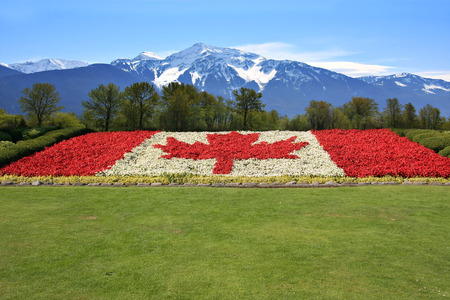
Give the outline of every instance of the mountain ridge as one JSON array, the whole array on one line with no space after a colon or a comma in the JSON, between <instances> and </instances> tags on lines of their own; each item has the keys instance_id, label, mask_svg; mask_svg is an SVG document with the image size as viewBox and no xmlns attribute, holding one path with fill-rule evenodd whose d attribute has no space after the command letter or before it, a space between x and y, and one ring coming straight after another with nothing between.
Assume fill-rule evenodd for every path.
<instances>
[{"instance_id":1,"label":"mountain ridge","mask_svg":"<svg viewBox=\"0 0 450 300\"><path fill-rule=\"evenodd\" d=\"M410 102L418 109L428 103L439 108L446 115L450 115L450 82L422 77L406 73L384 76L369 76L358 78L353 78L346 75L292 60L279 60L269 59L257 54L236 49L216 47L199 42L190 47L162 58L151 52L142 52L132 59L117 59L108 64L96 64L76 68L82 72L71 72L70 69L61 70L57 75L68 79L58 81L44 71L28 74L3 75L0 68L0 104L13 101L12 95L18 96L18 81L32 83L26 75L39 74L34 76L35 80L52 80L58 83L57 90L62 89L61 93L70 98L67 102L80 103L77 113L81 112L81 101L64 91L68 89L74 91L72 81L80 82L78 96L84 93L84 100L94 84L106 81L99 77L104 76L124 88L123 84L133 80L150 82L160 91L164 85L174 81L193 85L214 95L232 98L232 91L243 87L252 88L264 94L262 100L266 105L266 110L275 109L282 115L292 116L303 113L310 100L323 100L338 106L351 100L352 96L359 96L373 98L381 105L389 98L397 97L403 105ZM91 83L72 77L80 73L96 78ZM114 68L107 68L114 76L105 74L105 68L97 70L101 65L108 65ZM10 92L11 85L15 87L14 92Z\"/></svg>"}]
</instances>

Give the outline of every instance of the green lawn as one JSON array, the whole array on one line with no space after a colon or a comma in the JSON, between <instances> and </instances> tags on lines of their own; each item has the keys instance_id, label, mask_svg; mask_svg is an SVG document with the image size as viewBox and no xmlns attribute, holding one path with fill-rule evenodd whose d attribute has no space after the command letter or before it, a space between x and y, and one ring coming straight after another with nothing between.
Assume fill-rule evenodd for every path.
<instances>
[{"instance_id":1,"label":"green lawn","mask_svg":"<svg viewBox=\"0 0 450 300\"><path fill-rule=\"evenodd\" d=\"M450 188L435 186L365 186L354 188L304 189L255 189L166 187L154 188L135 187L121 188L84 187L0 187L0 299L312 299L406 299L450 297Z\"/></svg>"}]
</instances>

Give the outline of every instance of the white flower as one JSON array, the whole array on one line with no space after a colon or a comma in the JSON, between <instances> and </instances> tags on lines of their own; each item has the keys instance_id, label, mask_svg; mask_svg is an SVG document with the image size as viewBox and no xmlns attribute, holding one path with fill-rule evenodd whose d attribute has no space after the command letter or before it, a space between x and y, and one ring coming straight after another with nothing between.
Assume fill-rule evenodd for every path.
<instances>
[{"instance_id":1,"label":"white flower","mask_svg":"<svg viewBox=\"0 0 450 300\"><path fill-rule=\"evenodd\" d=\"M229 176L253 176L257 177L268 176L296 175L303 176L345 176L344 171L337 167L320 145L314 135L309 131L305 132L293 131L262 131L256 144L264 141L270 144L296 136L295 142L308 142L309 144L301 149L290 153L300 157L296 159L258 159L234 160L232 170ZM159 144L166 145L168 137L172 137L180 141L191 144L198 142L208 144L207 135L213 132L159 132L127 154L108 170L106 170L101 174L122 176L133 175L149 176L167 174L185 173L199 175L213 175L215 159L209 159L199 160L179 158L166 159L160 157L165 154L161 149L152 146ZM239 132L243 134L248 134L254 132ZM226 134L230 132L219 132L219 134Z\"/></svg>"}]
</instances>

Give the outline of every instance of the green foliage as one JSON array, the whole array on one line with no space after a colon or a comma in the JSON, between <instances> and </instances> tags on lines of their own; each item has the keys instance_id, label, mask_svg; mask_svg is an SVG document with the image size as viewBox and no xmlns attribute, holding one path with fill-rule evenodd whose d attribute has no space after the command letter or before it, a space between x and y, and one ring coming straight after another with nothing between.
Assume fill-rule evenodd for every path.
<instances>
[{"instance_id":1,"label":"green foliage","mask_svg":"<svg viewBox=\"0 0 450 300\"><path fill-rule=\"evenodd\" d=\"M404 110L402 115L404 127L407 128L416 128L418 125L418 121L417 117L416 110L412 103L411 104L410 102L405 105Z\"/></svg>"},{"instance_id":2,"label":"green foliage","mask_svg":"<svg viewBox=\"0 0 450 300\"><path fill-rule=\"evenodd\" d=\"M0 140L0 149L2 148L6 148L10 146L14 145L14 143L10 141L2 140Z\"/></svg>"},{"instance_id":3,"label":"green foliage","mask_svg":"<svg viewBox=\"0 0 450 300\"><path fill-rule=\"evenodd\" d=\"M242 87L240 90L233 90L233 94L235 98L234 107L237 113L241 115L243 119L242 129L247 130L248 117L251 111L255 111L259 112L266 106L260 100L262 94L257 92L252 89Z\"/></svg>"},{"instance_id":4,"label":"green foliage","mask_svg":"<svg viewBox=\"0 0 450 300\"><path fill-rule=\"evenodd\" d=\"M39 136L43 134L43 132L37 129L31 128L33 129L28 129L23 132L23 140L27 140L32 139Z\"/></svg>"},{"instance_id":5,"label":"green foliage","mask_svg":"<svg viewBox=\"0 0 450 300\"><path fill-rule=\"evenodd\" d=\"M1 131L0 132L0 141L12 141L11 135L5 132Z\"/></svg>"},{"instance_id":6,"label":"green foliage","mask_svg":"<svg viewBox=\"0 0 450 300\"><path fill-rule=\"evenodd\" d=\"M117 86L112 83L110 83L106 86L102 84L97 87L98 88L92 90L89 94L90 101L82 101L82 105L84 108L84 113L85 117L91 118L99 123L104 131L108 131L113 120L116 116L122 100L122 95L120 91L120 87Z\"/></svg>"},{"instance_id":7,"label":"green foliage","mask_svg":"<svg viewBox=\"0 0 450 300\"><path fill-rule=\"evenodd\" d=\"M421 139L420 138L419 144L420 144L436 152L438 152L449 146L450 146L450 135L446 135L442 134L438 135Z\"/></svg>"},{"instance_id":8,"label":"green foliage","mask_svg":"<svg viewBox=\"0 0 450 300\"><path fill-rule=\"evenodd\" d=\"M329 129L331 126L331 115L332 105L324 101L311 100L308 107L306 109L306 115L310 124L311 129L321 130L325 129Z\"/></svg>"},{"instance_id":9,"label":"green foliage","mask_svg":"<svg viewBox=\"0 0 450 300\"><path fill-rule=\"evenodd\" d=\"M397 98L390 98L392 99L387 99L386 103L386 107L384 111L384 116L386 121L386 125L391 128L397 128L401 126L403 122L402 121L402 113L401 115L402 106Z\"/></svg>"},{"instance_id":10,"label":"green foliage","mask_svg":"<svg viewBox=\"0 0 450 300\"><path fill-rule=\"evenodd\" d=\"M10 128L23 127L26 125L24 117L20 115L9 115L2 109L0 109L0 129Z\"/></svg>"},{"instance_id":11,"label":"green foliage","mask_svg":"<svg viewBox=\"0 0 450 300\"><path fill-rule=\"evenodd\" d=\"M65 113L61 112L56 112L50 119L50 124L58 128L84 127L82 126L84 126L80 121L76 115L75 113L68 113L70 112Z\"/></svg>"},{"instance_id":12,"label":"green foliage","mask_svg":"<svg viewBox=\"0 0 450 300\"><path fill-rule=\"evenodd\" d=\"M27 140L19 141L15 144L5 148L0 149L0 167L6 164L38 151L42 150L46 147L53 145L53 144L72 137L83 134L89 131L84 128L69 128L65 129L61 129L48 132L43 135L33 139Z\"/></svg>"},{"instance_id":13,"label":"green foliage","mask_svg":"<svg viewBox=\"0 0 450 300\"><path fill-rule=\"evenodd\" d=\"M426 132L418 134L413 137L413 142L420 143L425 139L432 137L435 137L443 135L439 132L435 131L430 131L432 132Z\"/></svg>"},{"instance_id":14,"label":"green foliage","mask_svg":"<svg viewBox=\"0 0 450 300\"><path fill-rule=\"evenodd\" d=\"M450 145L446 147L445 148L438 152L438 154L445 157L449 157L450 159Z\"/></svg>"},{"instance_id":15,"label":"green foliage","mask_svg":"<svg viewBox=\"0 0 450 300\"><path fill-rule=\"evenodd\" d=\"M423 130L419 129L417 130L412 130L406 133L406 136L409 140L414 141L415 136L420 134L427 133L432 133L435 131L431 130Z\"/></svg>"},{"instance_id":16,"label":"green foliage","mask_svg":"<svg viewBox=\"0 0 450 300\"><path fill-rule=\"evenodd\" d=\"M427 105L419 110L419 120L422 128L429 129L440 129L441 123L442 122L439 109L434 107L429 104L427 104Z\"/></svg>"},{"instance_id":17,"label":"green foliage","mask_svg":"<svg viewBox=\"0 0 450 300\"><path fill-rule=\"evenodd\" d=\"M124 94L124 98L121 104L121 112L126 120L126 125L128 130L144 129L144 127L148 127L151 118L159 101L159 95L156 91L153 85L152 85L147 82L142 82L138 83L135 83L125 88Z\"/></svg>"},{"instance_id":18,"label":"green foliage","mask_svg":"<svg viewBox=\"0 0 450 300\"><path fill-rule=\"evenodd\" d=\"M353 97L351 101L344 104L343 109L351 123L352 128L359 129L364 129L377 128L381 126L381 123L379 119L378 104L373 99L362 97Z\"/></svg>"},{"instance_id":19,"label":"green foliage","mask_svg":"<svg viewBox=\"0 0 450 300\"><path fill-rule=\"evenodd\" d=\"M22 112L27 113L28 118L31 124L35 123L39 126L41 126L43 122L47 120L55 113L61 110L63 107L59 105L60 98L59 94L54 86L48 83L34 83L32 89L27 88L22 91L24 95L18 101L20 104Z\"/></svg>"},{"instance_id":20,"label":"green foliage","mask_svg":"<svg viewBox=\"0 0 450 300\"><path fill-rule=\"evenodd\" d=\"M199 127L201 119L200 116L201 96L198 90L192 85L187 85L182 83L174 82L162 88L162 111L160 115L160 124L163 129L175 131L183 131L194 130Z\"/></svg>"},{"instance_id":21,"label":"green foliage","mask_svg":"<svg viewBox=\"0 0 450 300\"><path fill-rule=\"evenodd\" d=\"M310 124L306 115L296 115L295 117L290 120L286 117L281 123L283 124L281 126L282 130L301 131L306 131L311 129Z\"/></svg>"},{"instance_id":22,"label":"green foliage","mask_svg":"<svg viewBox=\"0 0 450 300\"><path fill-rule=\"evenodd\" d=\"M412 130L413 129L408 129L394 128L389 129L394 132L398 135L402 137L406 137L406 134Z\"/></svg>"}]
</instances>

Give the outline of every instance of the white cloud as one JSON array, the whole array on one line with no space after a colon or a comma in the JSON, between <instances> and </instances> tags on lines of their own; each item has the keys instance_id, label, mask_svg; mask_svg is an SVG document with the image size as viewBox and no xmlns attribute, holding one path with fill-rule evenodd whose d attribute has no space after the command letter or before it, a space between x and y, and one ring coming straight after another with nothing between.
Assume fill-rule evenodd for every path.
<instances>
[{"instance_id":1,"label":"white cloud","mask_svg":"<svg viewBox=\"0 0 450 300\"><path fill-rule=\"evenodd\" d=\"M375 76L392 74L395 72L391 69L394 69L394 67L378 65L373 65L357 63L353 62L341 61L337 61L333 62L308 62L310 65L330 70L347 75L347 76L354 77L366 76L375 75Z\"/></svg>"},{"instance_id":2,"label":"white cloud","mask_svg":"<svg viewBox=\"0 0 450 300\"><path fill-rule=\"evenodd\" d=\"M416 74L423 77L437 79L441 79L450 82L450 70L445 70L441 71L430 71L418 72L414 73Z\"/></svg>"},{"instance_id":3,"label":"white cloud","mask_svg":"<svg viewBox=\"0 0 450 300\"><path fill-rule=\"evenodd\" d=\"M232 47L244 51L256 53L265 57L268 58L280 60L292 60L304 62L311 61L318 61L325 60L338 57L342 57L350 55L354 53L339 49L335 49L324 51L317 51L313 52L307 51L300 51L296 50L296 46L287 43L277 42L270 42L272 43L254 44L249 44L240 46Z\"/></svg>"},{"instance_id":4,"label":"white cloud","mask_svg":"<svg viewBox=\"0 0 450 300\"><path fill-rule=\"evenodd\" d=\"M354 62L335 60L337 61L329 61L341 58L357 53L339 49L334 49L323 51L309 51L307 52L297 51L296 46L287 43L275 42L271 42L273 43L251 44L233 47L244 51L253 52L268 58L282 60L286 59L304 62L313 66L323 68L344 74L351 77L355 77L371 75L385 75L392 74L395 67L379 65L365 64Z\"/></svg>"}]
</instances>

